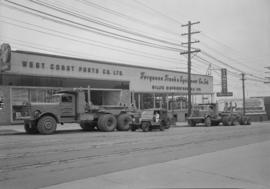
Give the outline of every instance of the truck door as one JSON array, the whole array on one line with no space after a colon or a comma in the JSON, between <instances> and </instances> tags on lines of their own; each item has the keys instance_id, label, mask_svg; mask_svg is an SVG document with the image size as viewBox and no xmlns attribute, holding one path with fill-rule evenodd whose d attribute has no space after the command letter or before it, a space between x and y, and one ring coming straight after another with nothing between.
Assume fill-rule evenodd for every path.
<instances>
[{"instance_id":1,"label":"truck door","mask_svg":"<svg viewBox=\"0 0 270 189\"><path fill-rule=\"evenodd\" d=\"M61 100L60 104L61 110L60 109L61 113L61 116L62 122L73 122L75 119L75 96L70 94L65 94L61 96Z\"/></svg>"}]
</instances>

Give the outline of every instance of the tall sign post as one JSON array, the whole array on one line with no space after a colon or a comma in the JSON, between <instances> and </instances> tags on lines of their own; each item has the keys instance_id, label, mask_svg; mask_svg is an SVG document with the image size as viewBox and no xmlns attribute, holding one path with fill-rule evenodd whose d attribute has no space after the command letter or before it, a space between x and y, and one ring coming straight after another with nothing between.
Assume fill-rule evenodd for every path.
<instances>
[{"instance_id":1,"label":"tall sign post","mask_svg":"<svg viewBox=\"0 0 270 189\"><path fill-rule=\"evenodd\" d=\"M184 43L182 43L182 45L187 44L188 46L188 50L180 53L181 55L186 54L188 55L188 61L187 59L188 69L188 117L190 116L191 112L191 105L192 107L191 100L191 54L193 53L197 53L201 51L199 49L193 50L191 50L191 44L193 43L197 43L200 41L191 41L191 35L193 34L200 33L199 31L191 32L191 26L197 24L201 23L199 22L190 23L192 22L190 21L187 22L189 23L181 26L184 27L188 27L188 33L183 33L182 36L188 35L188 42Z\"/></svg>"},{"instance_id":2,"label":"tall sign post","mask_svg":"<svg viewBox=\"0 0 270 189\"><path fill-rule=\"evenodd\" d=\"M227 77L227 69L223 68L221 70L221 92L219 92L217 93L217 97L229 96L233 96L233 93L232 92L228 92Z\"/></svg>"}]
</instances>

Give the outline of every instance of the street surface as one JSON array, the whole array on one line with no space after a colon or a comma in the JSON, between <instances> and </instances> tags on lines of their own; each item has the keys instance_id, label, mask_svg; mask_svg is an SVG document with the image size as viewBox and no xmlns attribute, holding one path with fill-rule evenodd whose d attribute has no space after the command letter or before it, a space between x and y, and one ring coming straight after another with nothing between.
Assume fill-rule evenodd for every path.
<instances>
[{"instance_id":1,"label":"street surface","mask_svg":"<svg viewBox=\"0 0 270 189\"><path fill-rule=\"evenodd\" d=\"M38 188L56 185L55 188L61 187L57 184L65 183L88 178L98 178L103 175L122 173L126 170L134 168L141 168L145 171L152 166L161 165L161 169L155 171L168 173L175 166L193 164L189 158L197 156L197 163L192 166L194 170L203 166L208 167L209 161L214 163L214 159L224 160L224 165L223 163L218 167L226 172L230 163L226 161L226 154L232 159L234 153L238 153L238 158L235 158L243 168L245 161L254 167L254 170L259 167L250 160L239 156L243 150L242 156L246 150L250 154L254 151L257 159L261 157L262 162L268 160L264 157L270 154L269 146L270 136L270 122L254 123L250 126L239 126L191 127L174 127L164 131L165 132L156 131L145 133L140 131L132 132L112 132L108 133L100 132L82 132L77 125L67 125L68 130L60 129L55 135L27 135L20 129L13 129L21 126L0 127L0 188ZM185 182L187 187L201 187L190 177L190 184L188 175L185 175ZM127 180L134 181L139 178L138 172L124 172L127 176ZM256 184L261 187L267 180L267 171L262 170L262 175L257 177L262 179ZM220 179L221 184L215 187L230 187L226 181ZM170 178L178 174L174 169L168 178L164 178L164 184L169 177ZM256 147L252 147L244 150L241 147L256 145L262 143ZM262 149L264 153L258 156L258 149ZM88 187L83 188L91 188L91 182L87 181ZM250 173L244 171L243 175L250 175ZM237 167L238 164L234 162L233 167ZM215 152L223 152L219 156ZM206 162L200 164L201 159ZM64 128L64 126L59 126L59 128Z\"/></svg>"}]
</instances>

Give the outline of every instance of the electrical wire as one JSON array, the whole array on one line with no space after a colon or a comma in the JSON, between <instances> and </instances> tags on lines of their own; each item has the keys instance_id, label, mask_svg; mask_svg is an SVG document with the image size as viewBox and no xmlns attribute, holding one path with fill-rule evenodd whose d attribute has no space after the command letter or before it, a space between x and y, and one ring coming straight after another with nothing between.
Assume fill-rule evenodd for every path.
<instances>
[{"instance_id":1,"label":"electrical wire","mask_svg":"<svg viewBox=\"0 0 270 189\"><path fill-rule=\"evenodd\" d=\"M172 35L177 35L178 37L178 34L159 26L152 24L149 23L138 19L122 13L116 11L111 9L109 9L96 3L91 2L86 0L76 0L86 5L92 7L94 7L100 10L102 10L106 12L114 15L124 19L133 21L134 22L139 23L143 25L157 29L159 29L161 31L168 33Z\"/></svg>"},{"instance_id":2,"label":"electrical wire","mask_svg":"<svg viewBox=\"0 0 270 189\"><path fill-rule=\"evenodd\" d=\"M65 8L63 8L63 5L60 7L50 4L37 0L30 0L30 1L42 6L58 11L65 14L73 16L80 19L106 27L112 29L130 34L147 39L151 39L150 40L162 43L169 45L175 46L179 48L180 46L179 44L156 38L140 33L131 31L122 27L119 27L112 24L110 24L88 17L82 15L77 12L71 11Z\"/></svg>"},{"instance_id":3,"label":"electrical wire","mask_svg":"<svg viewBox=\"0 0 270 189\"><path fill-rule=\"evenodd\" d=\"M65 39L90 45L95 46L96 46L112 50L119 52L119 51L128 54L136 55L142 57L150 58L152 59L170 61L170 62L175 61L175 63L179 63L180 60L173 58L166 57L162 56L156 54L146 53L143 51L136 50L122 47L107 43L97 41L87 38L81 36L73 35L72 34L57 30L51 29L37 25L27 22L21 20L13 19L8 17L2 16L0 16L1 17L5 18L5 20L0 20L1 22L12 25L18 27L26 29L45 34L52 36L59 37ZM9 19L17 22L21 24L16 24L5 21ZM27 27L22 25L22 23L27 25L34 26L34 28ZM55 33L44 32L43 30L50 31L54 32ZM42 30L38 30L37 28L41 28ZM70 36L73 38L68 37L66 36ZM78 40L78 39L82 39L83 40Z\"/></svg>"},{"instance_id":4,"label":"electrical wire","mask_svg":"<svg viewBox=\"0 0 270 189\"><path fill-rule=\"evenodd\" d=\"M118 34L94 27L80 23L64 18L47 13L42 11L25 6L18 3L13 2L9 0L4 0L7 2L19 7L30 10L40 14L35 14L38 16L47 19L52 20L57 23L64 23L68 25L76 26L78 28L85 30L101 35L108 37L112 37L111 38L123 40L131 43L135 43L146 46L154 48L156 48L169 51L179 52L183 51L180 49L174 48L157 44L144 41ZM46 15L47 16L42 16L42 15ZM55 20L56 18L57 20L57 21Z\"/></svg>"}]
</instances>

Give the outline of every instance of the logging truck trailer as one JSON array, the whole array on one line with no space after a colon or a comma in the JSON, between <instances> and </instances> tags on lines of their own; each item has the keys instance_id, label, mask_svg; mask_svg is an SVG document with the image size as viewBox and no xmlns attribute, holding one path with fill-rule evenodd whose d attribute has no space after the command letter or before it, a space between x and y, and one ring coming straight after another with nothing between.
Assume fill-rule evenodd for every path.
<instances>
[{"instance_id":1,"label":"logging truck trailer","mask_svg":"<svg viewBox=\"0 0 270 189\"><path fill-rule=\"evenodd\" d=\"M206 127L207 126L216 126L220 124L221 123L225 126L230 126L239 124L242 125L249 125L251 124L250 119L248 116L244 115L240 112L237 112L233 111L233 108L228 109L230 110L218 111L218 104L216 103L209 103L207 104L202 104L194 105L191 112L191 115L192 116L188 117L188 124L191 126L196 126L197 124L204 123Z\"/></svg>"},{"instance_id":2,"label":"logging truck trailer","mask_svg":"<svg viewBox=\"0 0 270 189\"><path fill-rule=\"evenodd\" d=\"M90 103L86 102L85 92L80 89L61 91L55 94L45 103L24 103L23 111L21 119L24 120L24 127L26 132L30 134L40 133L41 134L52 134L56 132L57 124L72 123L78 123L84 131L89 131L97 129L101 131L108 132L116 130L122 131L126 131L130 128L129 124L132 120L131 115L136 111L132 108L120 106L95 106Z\"/></svg>"}]
</instances>

